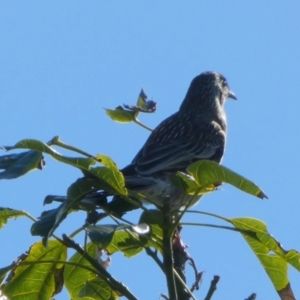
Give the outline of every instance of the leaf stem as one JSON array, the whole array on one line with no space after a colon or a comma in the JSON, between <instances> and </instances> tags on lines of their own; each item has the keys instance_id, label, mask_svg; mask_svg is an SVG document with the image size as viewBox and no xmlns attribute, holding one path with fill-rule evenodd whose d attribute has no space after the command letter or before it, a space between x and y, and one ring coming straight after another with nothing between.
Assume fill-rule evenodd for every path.
<instances>
[{"instance_id":1,"label":"leaf stem","mask_svg":"<svg viewBox=\"0 0 300 300\"><path fill-rule=\"evenodd\" d=\"M227 222L231 223L230 219L223 217L222 216L211 213L201 211L193 210L187 210L188 213L192 213L201 214L212 216Z\"/></svg>"},{"instance_id":2,"label":"leaf stem","mask_svg":"<svg viewBox=\"0 0 300 300\"><path fill-rule=\"evenodd\" d=\"M196 223L186 222L182 222L181 225L196 226L210 227L213 228L224 229L233 231L238 232L243 234L247 234L253 236L253 233L256 233L250 230L236 228L228 226L224 226L211 224L205 223Z\"/></svg>"},{"instance_id":3,"label":"leaf stem","mask_svg":"<svg viewBox=\"0 0 300 300\"><path fill-rule=\"evenodd\" d=\"M220 276L217 275L216 274L211 282L211 284L208 292L204 300L209 300L213 297L212 296L217 289L217 283L219 282Z\"/></svg>"},{"instance_id":4,"label":"leaf stem","mask_svg":"<svg viewBox=\"0 0 300 300\"><path fill-rule=\"evenodd\" d=\"M163 272L165 272L164 265L158 257L157 255L157 251L153 251L150 247L146 247L144 248L146 253L146 254L152 258Z\"/></svg>"},{"instance_id":5,"label":"leaf stem","mask_svg":"<svg viewBox=\"0 0 300 300\"><path fill-rule=\"evenodd\" d=\"M133 122L134 122L145 129L151 132L154 130L150 128L139 121L138 119L134 118Z\"/></svg>"},{"instance_id":6,"label":"leaf stem","mask_svg":"<svg viewBox=\"0 0 300 300\"><path fill-rule=\"evenodd\" d=\"M61 141L58 136L56 136L47 143L49 146L54 145L59 146L59 147L73 151L88 157L90 158L94 158L97 162L99 160L94 156L80 149L73 146L67 144Z\"/></svg>"},{"instance_id":7,"label":"leaf stem","mask_svg":"<svg viewBox=\"0 0 300 300\"><path fill-rule=\"evenodd\" d=\"M193 203L198 196L199 198L198 192L199 194L200 188L196 190L193 196L188 202L185 206L183 210L178 213L180 213L178 217L176 219L175 223L173 225L172 232L174 232L175 228L177 228L178 225L183 216L188 209L191 203ZM184 196L186 197L189 195L187 194Z\"/></svg>"}]
</instances>

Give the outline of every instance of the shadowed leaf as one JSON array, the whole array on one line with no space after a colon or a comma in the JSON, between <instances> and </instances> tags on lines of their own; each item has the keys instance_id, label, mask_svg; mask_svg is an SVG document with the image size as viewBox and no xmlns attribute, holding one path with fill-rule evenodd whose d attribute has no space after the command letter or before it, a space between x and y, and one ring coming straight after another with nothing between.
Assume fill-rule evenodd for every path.
<instances>
[{"instance_id":1,"label":"shadowed leaf","mask_svg":"<svg viewBox=\"0 0 300 300\"><path fill-rule=\"evenodd\" d=\"M46 153L53 157L55 159L59 161L70 165L74 167L78 168L83 171L87 174L89 173L95 176L99 179L99 183L102 183L102 188L114 193L123 195L127 195L127 190L126 190L123 176L115 164L108 156L102 155L98 155L97 158L91 157L86 158L80 157L67 157L62 155L55 150L51 147L41 141L30 139L20 141L11 147L6 147L6 150L12 150L14 149L25 148ZM96 167L92 168L91 166L100 161L101 159L101 163L106 167Z\"/></svg>"},{"instance_id":2,"label":"shadowed leaf","mask_svg":"<svg viewBox=\"0 0 300 300\"><path fill-rule=\"evenodd\" d=\"M48 239L59 225L66 217L68 213L72 208L77 207L78 202L82 199L93 189L94 185L94 181L87 178L80 178L68 188L67 195L67 200L63 203L56 209L44 212L42 214L38 221L32 225L31 230L31 235L38 235L43 237L43 242L46 246Z\"/></svg>"},{"instance_id":3,"label":"shadowed leaf","mask_svg":"<svg viewBox=\"0 0 300 300\"><path fill-rule=\"evenodd\" d=\"M0 169L6 170L0 173L0 179L14 179L24 175L29 172L38 169L42 169L44 164L43 157L42 153L37 151L27 151L18 154L6 155L0 157Z\"/></svg>"},{"instance_id":4,"label":"shadowed leaf","mask_svg":"<svg viewBox=\"0 0 300 300\"><path fill-rule=\"evenodd\" d=\"M101 248L107 250L109 254L113 254L113 253L118 251L122 251L125 256L130 257L137 254L143 250L143 243L139 239L139 234L144 234L149 232L149 227L145 224L139 224L134 226L122 224L120 225L98 225L88 226L86 229L90 238L93 243L97 245ZM127 228L130 232L126 231Z\"/></svg>"},{"instance_id":5,"label":"shadowed leaf","mask_svg":"<svg viewBox=\"0 0 300 300\"><path fill-rule=\"evenodd\" d=\"M152 113L156 111L156 102L155 102L152 100L147 101L147 96L144 91L145 90L141 89L136 105L128 105L124 104L124 106L125 108L135 112L137 112Z\"/></svg>"}]
</instances>

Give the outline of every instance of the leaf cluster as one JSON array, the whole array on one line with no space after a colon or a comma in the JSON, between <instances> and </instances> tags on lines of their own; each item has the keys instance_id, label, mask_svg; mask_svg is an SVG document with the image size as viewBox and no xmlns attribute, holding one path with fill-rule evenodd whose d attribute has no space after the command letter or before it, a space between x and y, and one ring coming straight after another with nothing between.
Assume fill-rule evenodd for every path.
<instances>
[{"instance_id":1,"label":"leaf cluster","mask_svg":"<svg viewBox=\"0 0 300 300\"><path fill-rule=\"evenodd\" d=\"M26 151L16 154L0 156L0 179L12 179L17 178L37 169L42 170L45 163L44 155L48 155L59 162L78 169L82 172L83 176L74 182L67 188L66 195L49 195L45 197L44 204L59 203L55 209L44 211L37 220L24 211L7 208L0 208L0 228L3 228L10 218L27 217L32 221L31 234L42 237L41 241L32 245L26 253L21 255L11 264L0 269L1 285L2 294L11 299L49 299L60 292L64 286L72 299L103 299L112 300L124 296L128 299L137 299L124 284L115 279L108 271L110 256L117 252L122 252L126 257L131 258L144 251L149 255L166 276L170 299L173 292L182 288L189 297L195 299L194 288L189 289L182 277L176 271L173 265L166 264L166 257L171 253L178 226L203 226L235 231L243 237L265 270L281 299L294 299L287 273L289 265L300 271L299 254L296 250L285 251L276 239L270 235L264 222L253 218L228 218L205 212L189 209L199 197L215 191L222 184L229 184L244 192L261 199L267 198L263 191L253 182L225 167L213 162L204 160L193 163L187 169L186 173L178 172L173 180L173 184L184 190L186 194L194 196L181 210L175 213L167 221L165 212L161 208L149 209L144 205L145 197L127 189L123 175L112 159L104 154L93 155L61 141L57 136L46 143L32 139L23 140L12 146L2 147L7 151L26 148ZM133 122L147 129L151 130L137 119L140 112L155 112L156 104L153 100L147 101L147 96L142 90L135 105L125 105L114 110L106 109L107 115L119 123ZM83 226L60 238L55 235L55 231L68 215L77 211L85 211L87 216ZM183 215L188 213L206 215L220 219L229 225L223 226L209 224L181 222ZM140 209L142 213L138 224L133 224L124 218L124 214L133 209ZM84 248L80 246L74 240L79 232L85 232ZM70 158L58 152L55 148L70 150L76 155ZM111 196L117 196L117 203L109 200ZM68 257L69 249L73 249L76 253ZM103 255L109 256L103 260ZM205 298L210 299L212 294Z\"/></svg>"}]
</instances>

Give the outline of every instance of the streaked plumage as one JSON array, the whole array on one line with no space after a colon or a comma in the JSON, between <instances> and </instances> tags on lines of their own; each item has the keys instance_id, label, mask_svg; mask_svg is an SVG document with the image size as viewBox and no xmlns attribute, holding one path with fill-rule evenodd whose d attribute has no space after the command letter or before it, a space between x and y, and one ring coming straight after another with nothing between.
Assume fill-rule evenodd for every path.
<instances>
[{"instance_id":1,"label":"streaked plumage","mask_svg":"<svg viewBox=\"0 0 300 300\"><path fill-rule=\"evenodd\" d=\"M201 159L207 159L220 163L224 152L226 141L226 116L224 110L224 103L227 98L231 98L236 99L235 95L230 91L226 80L221 74L214 72L205 72L194 78L178 111L159 124L151 134L142 148L135 157L130 165L129 165L122 170L128 188L142 193L153 202L160 203L166 199L171 202L174 209L185 204L180 202L183 195L182 191L171 184L169 179L178 171L185 172L186 168L192 163Z\"/></svg>"}]
</instances>

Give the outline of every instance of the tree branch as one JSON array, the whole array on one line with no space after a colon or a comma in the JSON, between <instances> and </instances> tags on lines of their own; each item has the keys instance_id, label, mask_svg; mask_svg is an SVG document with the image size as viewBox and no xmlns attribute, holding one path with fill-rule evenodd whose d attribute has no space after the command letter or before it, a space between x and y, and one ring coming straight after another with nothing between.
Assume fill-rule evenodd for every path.
<instances>
[{"instance_id":1,"label":"tree branch","mask_svg":"<svg viewBox=\"0 0 300 300\"><path fill-rule=\"evenodd\" d=\"M175 282L175 278L173 270L173 259L172 240L172 236L171 238L172 232L171 233L170 230L172 223L172 219L170 211L170 207L169 202L168 204L166 200L162 209L163 219L163 263L167 282L169 297L170 300L178 300Z\"/></svg>"},{"instance_id":2,"label":"tree branch","mask_svg":"<svg viewBox=\"0 0 300 300\"><path fill-rule=\"evenodd\" d=\"M204 300L209 300L211 299L213 294L217 289L217 283L219 282L220 276L217 275L216 274L211 282L211 284L208 292Z\"/></svg>"}]
</instances>

